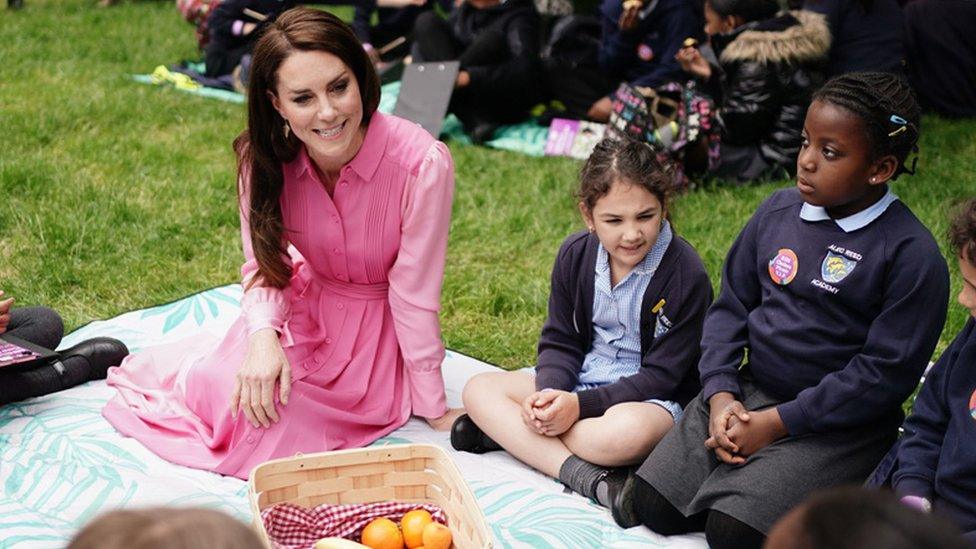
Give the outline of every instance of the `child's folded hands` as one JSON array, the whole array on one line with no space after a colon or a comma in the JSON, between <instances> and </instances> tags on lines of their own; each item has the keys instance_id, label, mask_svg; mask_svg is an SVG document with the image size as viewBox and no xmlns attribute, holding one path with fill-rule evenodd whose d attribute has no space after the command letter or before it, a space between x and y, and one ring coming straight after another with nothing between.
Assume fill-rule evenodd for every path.
<instances>
[{"instance_id":1,"label":"child's folded hands","mask_svg":"<svg viewBox=\"0 0 976 549\"><path fill-rule=\"evenodd\" d=\"M531 415L533 419L531 427L540 434L548 436L558 436L569 430L579 419L579 403L578 396L574 393L557 390L548 390L534 393L526 402L531 402Z\"/></svg>"},{"instance_id":2,"label":"child's folded hands","mask_svg":"<svg viewBox=\"0 0 976 549\"><path fill-rule=\"evenodd\" d=\"M769 408L749 413L750 417L749 421L740 421L730 425L727 431L728 438L738 447L737 456L747 458L772 443L788 434L776 408Z\"/></svg>"},{"instance_id":3,"label":"child's folded hands","mask_svg":"<svg viewBox=\"0 0 976 549\"><path fill-rule=\"evenodd\" d=\"M730 439L728 432L736 424L750 421L750 415L741 402L737 400L733 394L728 392L718 392L709 399L710 412L709 427L709 437L705 442L706 447L714 450L716 455L721 461L731 464L740 464L745 463L745 458L738 455L739 449L738 445Z\"/></svg>"}]
</instances>

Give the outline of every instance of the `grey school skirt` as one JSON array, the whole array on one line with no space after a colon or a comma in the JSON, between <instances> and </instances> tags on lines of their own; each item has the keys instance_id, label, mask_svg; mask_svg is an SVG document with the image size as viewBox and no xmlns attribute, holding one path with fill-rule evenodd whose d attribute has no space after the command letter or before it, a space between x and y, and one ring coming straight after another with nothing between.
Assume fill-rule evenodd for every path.
<instances>
[{"instance_id":1,"label":"grey school skirt","mask_svg":"<svg viewBox=\"0 0 976 549\"><path fill-rule=\"evenodd\" d=\"M768 533L775 521L802 501L812 491L831 486L863 483L895 441L900 420L897 414L866 427L828 433L813 433L781 439L754 454L743 465L730 465L720 461L703 445L708 436L709 407L700 394L686 407L681 421L665 436L638 470L638 475L653 487L687 517L712 508L729 515L764 533ZM739 377L744 397L743 404L749 410L759 410L782 402L764 393L753 381Z\"/></svg>"}]
</instances>

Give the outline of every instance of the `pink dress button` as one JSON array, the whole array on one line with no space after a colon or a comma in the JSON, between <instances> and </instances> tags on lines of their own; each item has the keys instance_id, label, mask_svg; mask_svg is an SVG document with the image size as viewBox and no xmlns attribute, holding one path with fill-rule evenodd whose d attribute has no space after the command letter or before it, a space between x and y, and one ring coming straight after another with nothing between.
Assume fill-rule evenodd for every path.
<instances>
[{"instance_id":1,"label":"pink dress button","mask_svg":"<svg viewBox=\"0 0 976 549\"><path fill-rule=\"evenodd\" d=\"M337 303L336 307L340 310L344 309L344 304L342 303Z\"/></svg>"},{"instance_id":2,"label":"pink dress button","mask_svg":"<svg viewBox=\"0 0 976 549\"><path fill-rule=\"evenodd\" d=\"M325 341L326 345L330 345L332 343L332 339L330 338L326 338Z\"/></svg>"}]
</instances>

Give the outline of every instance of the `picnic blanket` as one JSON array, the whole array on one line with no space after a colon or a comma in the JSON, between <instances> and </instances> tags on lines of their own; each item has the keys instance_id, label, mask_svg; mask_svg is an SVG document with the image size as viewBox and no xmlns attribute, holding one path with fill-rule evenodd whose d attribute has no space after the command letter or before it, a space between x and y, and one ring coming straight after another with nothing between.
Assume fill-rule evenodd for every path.
<instances>
[{"instance_id":1,"label":"picnic blanket","mask_svg":"<svg viewBox=\"0 0 976 549\"><path fill-rule=\"evenodd\" d=\"M100 410L115 391L98 380L63 392L0 407L0 548L38 549L63 547L76 531L97 515L115 508L157 505L206 506L222 510L242 520L251 522L246 483L234 478L174 465L151 453L135 440L121 436L101 417ZM582 548L665 547L679 549L706 547L702 535L665 538L641 527L624 530L617 527L607 511L584 498L565 491L562 484L528 468L504 452L475 455L451 450L448 433L432 431L422 420L412 419L403 427L374 443L431 442L447 449L471 487L488 520L497 547ZM62 348L101 334L119 338L135 351L154 344L172 342L202 330L221 335L239 315L240 285L217 287L171 303L88 324L65 338ZM475 373L493 370L494 366L449 350L443 365L449 405L458 406L464 382Z\"/></svg>"},{"instance_id":2,"label":"picnic blanket","mask_svg":"<svg viewBox=\"0 0 976 549\"><path fill-rule=\"evenodd\" d=\"M534 156L544 156L549 127L537 125L534 121L527 121L519 124L500 127L485 145L496 149L512 151ZM133 79L142 83L170 86L189 94L241 104L246 102L245 96L239 93L222 89L199 86L188 76L168 69L164 66L160 66L151 74L133 75ZM471 140L463 131L461 123L452 113L446 117L441 133L444 138L464 144L471 144ZM393 112L400 89L400 82L393 82L383 86L379 108L381 112L388 114Z\"/></svg>"}]
</instances>

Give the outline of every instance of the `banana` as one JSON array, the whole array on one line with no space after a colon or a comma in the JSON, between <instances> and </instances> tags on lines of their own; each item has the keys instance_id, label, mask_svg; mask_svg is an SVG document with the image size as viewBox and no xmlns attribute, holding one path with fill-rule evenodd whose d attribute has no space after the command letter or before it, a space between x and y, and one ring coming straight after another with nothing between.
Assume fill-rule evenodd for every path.
<instances>
[{"instance_id":1,"label":"banana","mask_svg":"<svg viewBox=\"0 0 976 549\"><path fill-rule=\"evenodd\" d=\"M314 549L369 549L367 546L341 537L328 537L315 542Z\"/></svg>"}]
</instances>

